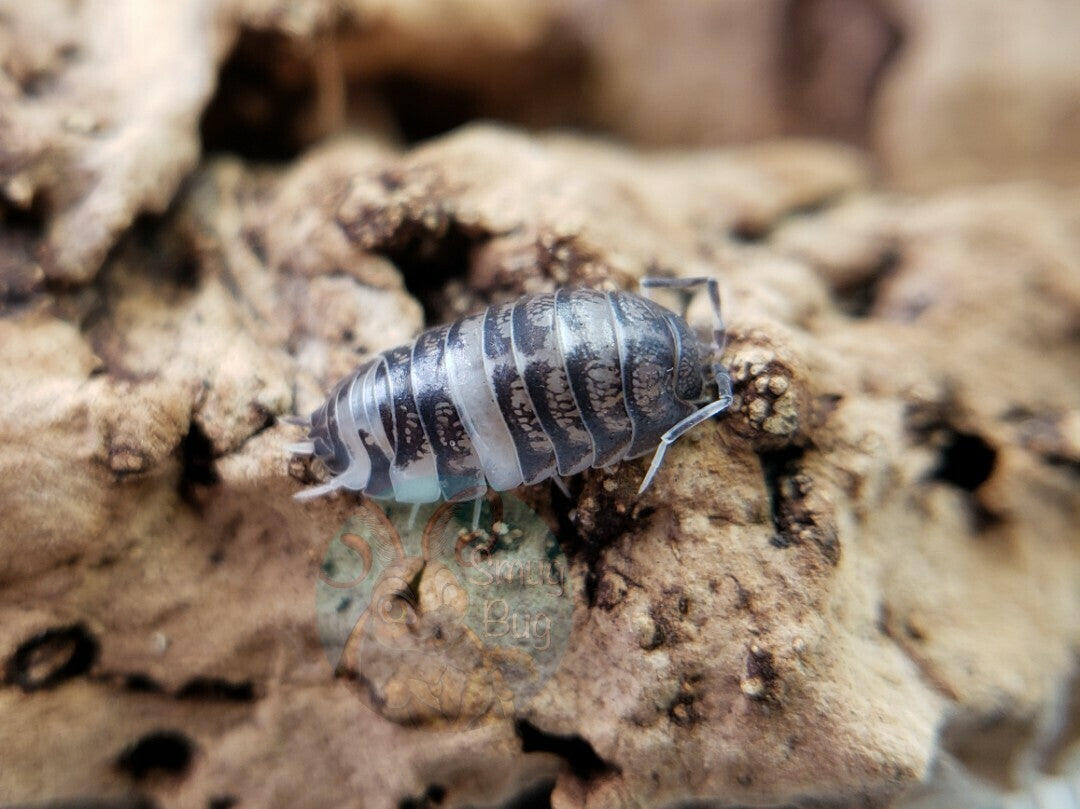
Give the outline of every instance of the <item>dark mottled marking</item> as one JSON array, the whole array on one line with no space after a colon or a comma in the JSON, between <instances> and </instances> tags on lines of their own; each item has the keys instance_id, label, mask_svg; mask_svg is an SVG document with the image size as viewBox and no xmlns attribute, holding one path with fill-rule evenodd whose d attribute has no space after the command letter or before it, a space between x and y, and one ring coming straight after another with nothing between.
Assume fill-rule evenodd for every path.
<instances>
[{"instance_id":1,"label":"dark mottled marking","mask_svg":"<svg viewBox=\"0 0 1080 809\"><path fill-rule=\"evenodd\" d=\"M370 463L370 477L364 492L375 498L388 498L393 496L393 488L390 477L391 460L372 434L359 427L357 433L368 455ZM358 370L350 389L348 403L357 424L364 423L358 416L364 412L363 401L363 388L367 373L364 368L370 369L371 364L366 364ZM386 363L379 362L376 369L382 369ZM385 403L389 402L388 396L383 398ZM392 414L390 419L392 428ZM393 436L392 432L386 436Z\"/></svg>"},{"instance_id":2,"label":"dark mottled marking","mask_svg":"<svg viewBox=\"0 0 1080 809\"><path fill-rule=\"evenodd\" d=\"M450 395L444 359L445 341L449 326L426 331L417 339L413 349L412 374L417 408L429 443L434 454L440 487L444 498L450 502L474 499L488 489L479 460Z\"/></svg>"},{"instance_id":3,"label":"dark mottled marking","mask_svg":"<svg viewBox=\"0 0 1080 809\"><path fill-rule=\"evenodd\" d=\"M402 468L409 466L428 454L429 448L413 393L411 378L411 346L404 346L388 351L385 355L389 388L392 399L394 429L390 437L394 444L395 453L394 460L395 466Z\"/></svg>"},{"instance_id":4,"label":"dark mottled marking","mask_svg":"<svg viewBox=\"0 0 1080 809\"><path fill-rule=\"evenodd\" d=\"M672 336L663 317L665 310L643 298L623 293L609 293L620 349L623 389L626 400L626 408L634 428L633 440L624 457L636 458L654 449L665 431L697 409L692 405L681 401L674 395L675 348Z\"/></svg>"},{"instance_id":5,"label":"dark mottled marking","mask_svg":"<svg viewBox=\"0 0 1080 809\"><path fill-rule=\"evenodd\" d=\"M699 341L683 319L665 311L662 316L669 328L674 341L675 355L678 359L678 367L675 379L674 391L676 396L684 402L696 402L704 395L704 379L702 368L704 360Z\"/></svg>"},{"instance_id":6,"label":"dark mottled marking","mask_svg":"<svg viewBox=\"0 0 1080 809\"><path fill-rule=\"evenodd\" d=\"M527 394L525 384L518 373L512 352L512 322L513 304L490 307L485 317L483 332L483 349L488 377L514 444L525 484L530 485L546 478L556 466L554 450L549 439L543 431Z\"/></svg>"},{"instance_id":7,"label":"dark mottled marking","mask_svg":"<svg viewBox=\"0 0 1080 809\"><path fill-rule=\"evenodd\" d=\"M595 452L593 466L605 466L621 458L632 437L632 425L625 408L619 352L610 306L605 294L591 290L559 290L555 296L555 321L566 373L584 425L592 439Z\"/></svg>"},{"instance_id":8,"label":"dark mottled marking","mask_svg":"<svg viewBox=\"0 0 1080 809\"><path fill-rule=\"evenodd\" d=\"M529 398L541 427L550 440L556 459L559 474L565 476L578 473L590 465L593 455L591 438L583 426L581 416L571 390L559 347L554 322L555 311L553 295L544 295L522 301L514 307L512 315L512 346L518 371L524 381Z\"/></svg>"},{"instance_id":9,"label":"dark mottled marking","mask_svg":"<svg viewBox=\"0 0 1080 809\"><path fill-rule=\"evenodd\" d=\"M389 381L389 374L386 361L382 360L377 367L374 382L375 387L374 395L384 433L392 442L394 434L394 421L391 391Z\"/></svg>"},{"instance_id":10,"label":"dark mottled marking","mask_svg":"<svg viewBox=\"0 0 1080 809\"><path fill-rule=\"evenodd\" d=\"M326 428L325 435L329 437L332 446L326 454L330 457L325 462L329 471L334 474L341 474L348 468L350 461L349 451L342 438L338 413L340 407L348 405L343 403L347 396L348 384L343 380L331 394L326 407L321 411L325 421ZM317 438L316 451L320 448Z\"/></svg>"}]
</instances>

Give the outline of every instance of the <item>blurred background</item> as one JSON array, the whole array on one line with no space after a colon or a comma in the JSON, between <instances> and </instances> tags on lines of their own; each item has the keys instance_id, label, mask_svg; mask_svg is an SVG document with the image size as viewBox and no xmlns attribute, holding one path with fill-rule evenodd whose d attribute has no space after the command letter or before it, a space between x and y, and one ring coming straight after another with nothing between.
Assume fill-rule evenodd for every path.
<instances>
[{"instance_id":1,"label":"blurred background","mask_svg":"<svg viewBox=\"0 0 1080 809\"><path fill-rule=\"evenodd\" d=\"M872 151L890 185L907 189L929 189L962 183L1034 178L1063 183L1080 180L1080 4L1067 0L1019 2L884 0L487 0L277 4L247 18L222 68L218 89L201 123L204 147L280 159L290 157L321 136L351 126L381 129L412 143L481 117L529 127L565 127L600 133L647 147L713 146L793 135L837 139Z\"/></svg>"}]
</instances>

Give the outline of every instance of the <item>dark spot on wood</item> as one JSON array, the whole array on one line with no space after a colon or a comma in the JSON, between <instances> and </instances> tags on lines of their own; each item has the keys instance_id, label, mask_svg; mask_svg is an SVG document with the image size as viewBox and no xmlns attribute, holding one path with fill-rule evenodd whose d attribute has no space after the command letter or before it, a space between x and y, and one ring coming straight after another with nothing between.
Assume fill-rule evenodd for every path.
<instances>
[{"instance_id":1,"label":"dark spot on wood","mask_svg":"<svg viewBox=\"0 0 1080 809\"><path fill-rule=\"evenodd\" d=\"M922 629L914 625L910 622L905 622L904 627L904 631L908 638L918 641L924 641L926 638L925 634Z\"/></svg>"},{"instance_id":2,"label":"dark spot on wood","mask_svg":"<svg viewBox=\"0 0 1080 809\"><path fill-rule=\"evenodd\" d=\"M839 406L844 397L840 394L832 393L818 395L814 402L813 414L815 425L820 426L824 425Z\"/></svg>"},{"instance_id":3,"label":"dark spot on wood","mask_svg":"<svg viewBox=\"0 0 1080 809\"><path fill-rule=\"evenodd\" d=\"M459 127L478 117L479 103L475 93L466 88L430 79L421 79L405 74L394 74L385 77L376 83L373 89L378 98L388 106L401 136L406 143L413 144L439 136Z\"/></svg>"},{"instance_id":4,"label":"dark spot on wood","mask_svg":"<svg viewBox=\"0 0 1080 809\"><path fill-rule=\"evenodd\" d=\"M592 602L595 606L609 613L624 601L628 588L626 581L620 574L610 570L606 570L598 576L593 588Z\"/></svg>"},{"instance_id":5,"label":"dark spot on wood","mask_svg":"<svg viewBox=\"0 0 1080 809\"><path fill-rule=\"evenodd\" d=\"M771 546L780 549L790 548L793 543L792 539L788 534L776 533L770 537L769 542Z\"/></svg>"},{"instance_id":6,"label":"dark spot on wood","mask_svg":"<svg viewBox=\"0 0 1080 809\"><path fill-rule=\"evenodd\" d=\"M788 447L777 451L759 453L775 533L770 539L770 546L780 549L806 545L817 548L830 567L838 564L841 551L838 534L830 516L811 503L813 480L800 469L805 450L795 447Z\"/></svg>"},{"instance_id":7,"label":"dark spot on wood","mask_svg":"<svg viewBox=\"0 0 1080 809\"><path fill-rule=\"evenodd\" d=\"M392 169L388 169L378 173L378 179L384 190L388 192L393 192L402 188L405 182L404 176L400 170Z\"/></svg>"},{"instance_id":8,"label":"dark spot on wood","mask_svg":"<svg viewBox=\"0 0 1080 809\"><path fill-rule=\"evenodd\" d=\"M683 636L680 625L689 611L690 601L680 588L665 588L661 593L660 600L650 605L649 614L656 628L652 640L645 648L650 649L666 644L675 644L681 641Z\"/></svg>"},{"instance_id":9,"label":"dark spot on wood","mask_svg":"<svg viewBox=\"0 0 1080 809\"><path fill-rule=\"evenodd\" d=\"M958 432L947 428L938 464L931 475L932 479L950 484L968 492L973 492L992 475L998 452L977 434Z\"/></svg>"},{"instance_id":10,"label":"dark spot on wood","mask_svg":"<svg viewBox=\"0 0 1080 809\"><path fill-rule=\"evenodd\" d=\"M915 440L938 447L939 461L927 479L954 487L965 495L968 505L970 523L972 532L978 534L986 532L1002 523L1002 518L992 510L989 505L979 498L978 490L993 474L997 458L997 450L979 435L958 430L940 418L917 420L918 414L912 412L909 419L909 427Z\"/></svg>"},{"instance_id":11,"label":"dark spot on wood","mask_svg":"<svg viewBox=\"0 0 1080 809\"><path fill-rule=\"evenodd\" d=\"M84 674L90 670L96 661L99 653L99 644L82 623L46 630L23 642L8 661L4 678L6 683L13 684L28 692L53 687L67 680Z\"/></svg>"},{"instance_id":12,"label":"dark spot on wood","mask_svg":"<svg viewBox=\"0 0 1080 809\"><path fill-rule=\"evenodd\" d=\"M145 472L150 466L150 459L147 453L141 448L121 443L109 444L107 459L109 468L119 480Z\"/></svg>"},{"instance_id":13,"label":"dark spot on wood","mask_svg":"<svg viewBox=\"0 0 1080 809\"><path fill-rule=\"evenodd\" d=\"M145 673L140 672L136 672L125 675L123 682L123 687L130 692L139 693L148 693L157 694L164 693L164 689L162 685Z\"/></svg>"},{"instance_id":14,"label":"dark spot on wood","mask_svg":"<svg viewBox=\"0 0 1080 809\"><path fill-rule=\"evenodd\" d=\"M169 210L162 214L139 214L116 250L138 265L145 276L161 285L161 293L167 301L174 303L197 288L202 276L202 265L207 256L206 246L197 242L193 236L171 225L181 203L175 199L171 204Z\"/></svg>"},{"instance_id":15,"label":"dark spot on wood","mask_svg":"<svg viewBox=\"0 0 1080 809\"><path fill-rule=\"evenodd\" d=\"M834 298L840 311L854 318L865 318L871 316L882 286L888 279L894 276L900 264L900 254L896 249L885 250L880 257L877 265L870 268L857 280L852 283L834 289Z\"/></svg>"},{"instance_id":16,"label":"dark spot on wood","mask_svg":"<svg viewBox=\"0 0 1080 809\"><path fill-rule=\"evenodd\" d=\"M246 228L241 235L244 242L260 264L266 266L268 257L265 238L261 231L254 228Z\"/></svg>"},{"instance_id":17,"label":"dark spot on wood","mask_svg":"<svg viewBox=\"0 0 1080 809\"><path fill-rule=\"evenodd\" d=\"M776 669L773 655L769 650L752 644L746 656L745 666L746 678L761 683L763 687L762 695L755 699L775 699L779 676Z\"/></svg>"},{"instance_id":18,"label":"dark spot on wood","mask_svg":"<svg viewBox=\"0 0 1080 809\"><path fill-rule=\"evenodd\" d=\"M669 719L675 724L681 727L689 727L702 722L703 716L698 701L698 689L701 678L700 674L688 674L681 679L679 691L674 700L669 704L667 712Z\"/></svg>"},{"instance_id":19,"label":"dark spot on wood","mask_svg":"<svg viewBox=\"0 0 1080 809\"><path fill-rule=\"evenodd\" d=\"M252 161L285 161L294 158L323 133L312 125L317 121L318 79L313 57L300 41L278 32L247 29L242 31L219 73L216 92L205 109L199 126L204 153L233 153Z\"/></svg>"},{"instance_id":20,"label":"dark spot on wood","mask_svg":"<svg viewBox=\"0 0 1080 809\"><path fill-rule=\"evenodd\" d=\"M192 420L188 432L181 440L179 448L182 466L180 484L182 498L189 503L195 503L195 488L200 487L216 486L220 481L214 463L213 448L209 439L197 422Z\"/></svg>"},{"instance_id":21,"label":"dark spot on wood","mask_svg":"<svg viewBox=\"0 0 1080 809\"><path fill-rule=\"evenodd\" d=\"M425 233L421 224L416 222L415 233L400 244L395 244L379 251L400 270L406 288L424 307L425 324L432 325L445 321L451 313L446 294L448 283L456 279L463 282L467 276L472 250L487 237L464 230L451 221L442 233Z\"/></svg>"},{"instance_id":22,"label":"dark spot on wood","mask_svg":"<svg viewBox=\"0 0 1080 809\"><path fill-rule=\"evenodd\" d=\"M24 305L45 288L45 277L39 263L38 248L45 237L46 224L50 215L50 205L45 191L37 190L27 207L16 206L0 196L0 314Z\"/></svg>"},{"instance_id":23,"label":"dark spot on wood","mask_svg":"<svg viewBox=\"0 0 1080 809\"><path fill-rule=\"evenodd\" d=\"M182 776L188 771L194 755L195 747L193 742L183 733L173 730L158 730L145 735L124 749L117 758L116 767L138 782L153 774L161 774L169 776Z\"/></svg>"},{"instance_id":24,"label":"dark spot on wood","mask_svg":"<svg viewBox=\"0 0 1080 809\"><path fill-rule=\"evenodd\" d=\"M254 700L255 694L253 684L249 681L233 682L223 678L207 677L197 677L190 680L182 686L176 694L177 698L183 699L209 701L250 702Z\"/></svg>"},{"instance_id":25,"label":"dark spot on wood","mask_svg":"<svg viewBox=\"0 0 1080 809\"><path fill-rule=\"evenodd\" d=\"M446 789L442 785L436 784L432 784L427 787L422 795L409 797L402 799L398 804L399 809L433 809L443 803L446 797Z\"/></svg>"},{"instance_id":26,"label":"dark spot on wood","mask_svg":"<svg viewBox=\"0 0 1080 809\"><path fill-rule=\"evenodd\" d=\"M730 578L734 585L736 593L735 604L736 609L748 609L750 606L750 598L748 593L735 576L728 574L728 578Z\"/></svg>"},{"instance_id":27,"label":"dark spot on wood","mask_svg":"<svg viewBox=\"0 0 1080 809\"><path fill-rule=\"evenodd\" d=\"M522 751L526 753L535 751L552 753L565 760L573 775L584 782L609 773L620 773L619 768L603 760L585 739L576 735L567 736L548 733L538 728L527 720L518 720L515 724L515 730L521 742Z\"/></svg>"},{"instance_id":28,"label":"dark spot on wood","mask_svg":"<svg viewBox=\"0 0 1080 809\"><path fill-rule=\"evenodd\" d=\"M755 244L764 240L768 234L769 229L765 223L746 219L741 219L733 224L729 231L729 237L734 241L745 244Z\"/></svg>"}]
</instances>

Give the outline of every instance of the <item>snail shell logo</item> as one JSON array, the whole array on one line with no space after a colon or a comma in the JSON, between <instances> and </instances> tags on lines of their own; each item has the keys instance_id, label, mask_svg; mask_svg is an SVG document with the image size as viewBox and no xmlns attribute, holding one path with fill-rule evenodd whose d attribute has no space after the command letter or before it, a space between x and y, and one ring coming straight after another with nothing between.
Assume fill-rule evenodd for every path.
<instances>
[{"instance_id":1,"label":"snail shell logo","mask_svg":"<svg viewBox=\"0 0 1080 809\"><path fill-rule=\"evenodd\" d=\"M363 699L383 717L405 725L458 730L511 716L532 698L556 669L568 642L573 602L566 559L545 523L520 500L491 491L483 503L474 531L474 503L423 505L414 516L412 506L393 503L381 507L366 499L330 542L318 579L316 602L320 638L336 675L352 681Z\"/></svg>"}]
</instances>

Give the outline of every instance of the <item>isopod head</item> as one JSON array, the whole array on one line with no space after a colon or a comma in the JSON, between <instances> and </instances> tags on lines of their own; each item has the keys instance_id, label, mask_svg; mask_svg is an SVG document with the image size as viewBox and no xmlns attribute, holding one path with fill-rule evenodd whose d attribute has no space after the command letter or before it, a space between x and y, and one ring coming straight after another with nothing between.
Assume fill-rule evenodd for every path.
<instances>
[{"instance_id":1,"label":"isopod head","mask_svg":"<svg viewBox=\"0 0 1080 809\"><path fill-rule=\"evenodd\" d=\"M353 415L348 402L349 389L348 380L343 380L334 390L326 402L311 414L309 436L313 456L321 461L333 477L326 484L301 492L296 496L300 499L310 499L341 488L362 492L367 487L371 474L371 462L367 451L359 437ZM349 436L356 436L356 441L345 444Z\"/></svg>"},{"instance_id":2,"label":"isopod head","mask_svg":"<svg viewBox=\"0 0 1080 809\"><path fill-rule=\"evenodd\" d=\"M704 383L702 350L699 340L682 318L661 308L661 315L666 322L676 343L675 357L677 364L674 386L675 395L684 402L698 402L704 394Z\"/></svg>"}]
</instances>

